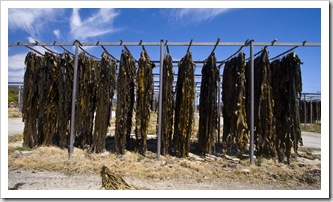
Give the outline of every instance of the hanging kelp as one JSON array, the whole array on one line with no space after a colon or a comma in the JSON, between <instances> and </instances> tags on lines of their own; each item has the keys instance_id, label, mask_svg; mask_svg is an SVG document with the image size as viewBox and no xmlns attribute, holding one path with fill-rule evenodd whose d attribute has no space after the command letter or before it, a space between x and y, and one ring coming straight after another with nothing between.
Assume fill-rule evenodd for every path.
<instances>
[{"instance_id":1,"label":"hanging kelp","mask_svg":"<svg viewBox=\"0 0 333 202\"><path fill-rule=\"evenodd\" d=\"M118 75L117 80L117 101L116 118L115 141L115 148L117 153L124 154L126 146L129 148L132 123L132 117L134 102L134 89L135 85L134 81L136 69L135 66L135 62L133 58L130 53L125 50L123 50L121 55L120 66Z\"/></svg>"},{"instance_id":2,"label":"hanging kelp","mask_svg":"<svg viewBox=\"0 0 333 202\"><path fill-rule=\"evenodd\" d=\"M30 51L26 56L25 61L26 69L24 77L23 101L22 112L22 119L25 124L23 135L23 145L32 148L38 145L37 131L36 124L37 126L38 106L38 81L39 71L41 71L42 57L38 56Z\"/></svg>"},{"instance_id":3,"label":"hanging kelp","mask_svg":"<svg viewBox=\"0 0 333 202\"><path fill-rule=\"evenodd\" d=\"M52 144L53 137L57 135L57 126L58 104L59 94L58 90L59 62L57 57L47 52L46 51L43 60L43 64L42 68L45 70L44 75L45 81L43 78L45 87L44 96L43 95L45 104L43 112L44 112L43 119L43 131L44 139L42 144L47 146Z\"/></svg>"},{"instance_id":4,"label":"hanging kelp","mask_svg":"<svg viewBox=\"0 0 333 202\"><path fill-rule=\"evenodd\" d=\"M148 129L150 122L150 114L152 106L153 96L153 78L152 69L156 66L150 59L146 51L142 51L140 58L138 62L138 68L136 80L136 126L135 130L136 140L136 148L140 154L145 155L147 148L147 142L146 144L147 138Z\"/></svg>"},{"instance_id":5,"label":"hanging kelp","mask_svg":"<svg viewBox=\"0 0 333 202\"><path fill-rule=\"evenodd\" d=\"M44 141L45 137L44 136L44 124L45 120L44 117L44 113L46 109L46 99L48 99L47 92L47 88L46 84L47 80L47 73L48 69L43 66L44 57L42 60L40 64L41 66L40 70L38 73L38 85L37 83L38 89L38 99L37 103L38 107L37 129L38 133L37 137L38 141L38 145L41 145Z\"/></svg>"},{"instance_id":6,"label":"hanging kelp","mask_svg":"<svg viewBox=\"0 0 333 202\"><path fill-rule=\"evenodd\" d=\"M102 152L105 148L105 141L107 133L107 129L110 124L112 101L114 93L115 87L115 75L117 67L116 61L110 60L105 51L102 56L100 65L96 65L96 81L95 79L96 85L96 111L95 126L92 145L89 151L98 153Z\"/></svg>"},{"instance_id":7,"label":"hanging kelp","mask_svg":"<svg viewBox=\"0 0 333 202\"><path fill-rule=\"evenodd\" d=\"M289 127L291 134L291 138L293 141L294 148L294 152L297 153L298 148L298 144L301 143L302 145L302 140L300 126L299 103L299 97L301 96L302 88L302 82L301 71L300 66L301 62L297 54L293 53L291 53L282 59L282 63L286 66L287 66L288 71L287 71L289 76L287 81L289 90L288 93L289 105L288 107L290 115L290 119L288 119L289 123Z\"/></svg>"},{"instance_id":8,"label":"hanging kelp","mask_svg":"<svg viewBox=\"0 0 333 202\"><path fill-rule=\"evenodd\" d=\"M301 62L297 55L292 53L284 57L281 61L277 60L271 63L272 75L272 84L274 99L274 114L275 118L276 138L276 148L279 160L283 161L286 156L288 164L291 154L291 149L294 144L294 152L297 153L298 143L302 143L301 133L299 124L300 120L299 111L298 97L302 90L302 83L300 67Z\"/></svg>"},{"instance_id":9,"label":"hanging kelp","mask_svg":"<svg viewBox=\"0 0 333 202\"><path fill-rule=\"evenodd\" d=\"M181 60L178 65L178 76L176 90L175 118L173 143L176 154L181 157L186 157L189 155L190 145L190 139L191 137L194 118L194 104L193 106L194 98L194 68L195 64L192 60L192 55L189 51Z\"/></svg>"},{"instance_id":10,"label":"hanging kelp","mask_svg":"<svg viewBox=\"0 0 333 202\"><path fill-rule=\"evenodd\" d=\"M55 137L55 144L62 148L67 146L69 142L70 126L71 109L72 99L73 74L74 70L74 59L66 53L60 55L60 61L58 71L58 88L59 92L58 109L58 121L57 119L58 127L58 133Z\"/></svg>"},{"instance_id":11,"label":"hanging kelp","mask_svg":"<svg viewBox=\"0 0 333 202\"><path fill-rule=\"evenodd\" d=\"M162 104L161 137L161 155L165 155L169 153L171 149L172 138L173 122L173 115L174 99L173 82L174 78L173 63L171 55L167 53L164 58L163 63L163 90L162 94L163 100ZM159 117L160 113L158 113Z\"/></svg>"},{"instance_id":12,"label":"hanging kelp","mask_svg":"<svg viewBox=\"0 0 333 202\"><path fill-rule=\"evenodd\" d=\"M202 69L202 75L200 95L199 116L199 128L198 137L199 147L200 153L205 154L209 153L210 155L215 142L215 137L217 130L217 94L219 78L219 70L216 66L216 58L213 52L206 60Z\"/></svg>"},{"instance_id":13,"label":"hanging kelp","mask_svg":"<svg viewBox=\"0 0 333 202\"><path fill-rule=\"evenodd\" d=\"M224 149L230 149L234 146L237 151L237 155L241 155L246 149L249 139L247 123L246 104L246 88L245 83L246 79L245 70L246 66L245 57L245 53L240 53L238 56L233 58L225 64L223 76L223 94L222 98L223 102L223 116L224 120L223 133L223 141Z\"/></svg>"},{"instance_id":14,"label":"hanging kelp","mask_svg":"<svg viewBox=\"0 0 333 202\"><path fill-rule=\"evenodd\" d=\"M239 153L239 155L243 153L247 148L248 150L247 145L249 141L249 137L247 121L246 110L246 88L245 84L246 80L245 67L246 69L245 55L244 53L240 53L238 57L237 73L236 78L236 85L235 87L236 91L236 95L235 110L234 114L236 115L236 126L237 134L236 139L237 149Z\"/></svg>"},{"instance_id":15,"label":"hanging kelp","mask_svg":"<svg viewBox=\"0 0 333 202\"><path fill-rule=\"evenodd\" d=\"M286 73L282 70L281 61L276 59L275 61L271 62L270 66L272 75L271 74L272 81L271 79L272 92L274 103L274 115L275 135L276 137L275 144L277 155L280 162L283 162L286 154L286 143L290 140L286 141L287 133L287 127L286 129L287 121L287 113L284 112L287 108L286 91L286 85L284 81Z\"/></svg>"},{"instance_id":16,"label":"hanging kelp","mask_svg":"<svg viewBox=\"0 0 333 202\"><path fill-rule=\"evenodd\" d=\"M235 117L233 113L234 109L234 104L236 99L236 95L234 90L235 88L236 79L235 77L236 73L236 69L234 65L236 58L232 58L231 60L226 62L224 67L223 74L222 90L222 94L223 110L222 108L223 116L223 142L222 140L224 152L229 152L226 150L230 150L232 146L235 146L234 139L234 135L236 127L235 126Z\"/></svg>"},{"instance_id":17,"label":"hanging kelp","mask_svg":"<svg viewBox=\"0 0 333 202\"><path fill-rule=\"evenodd\" d=\"M83 116L83 107L81 103L84 103L84 100L83 95L84 97L83 90L83 79L85 64L85 60L87 60L86 56L85 56L84 52L81 52L78 57L77 76L76 98L75 107L76 108L75 113L75 127L76 139L80 137L82 134L82 128L84 125L82 124ZM76 142L75 146L79 145Z\"/></svg>"},{"instance_id":18,"label":"hanging kelp","mask_svg":"<svg viewBox=\"0 0 333 202\"><path fill-rule=\"evenodd\" d=\"M276 152L275 147L275 134L273 128L273 103L271 81L271 71L269 66L268 53L267 49L263 49L261 55L255 59L254 64L254 121L255 133L254 142L256 146L257 154L259 156L264 156L271 157L275 156ZM250 106L250 72L251 71L247 70L247 87L248 91L247 96L247 105ZM249 117L249 107L247 111Z\"/></svg>"},{"instance_id":19,"label":"hanging kelp","mask_svg":"<svg viewBox=\"0 0 333 202\"><path fill-rule=\"evenodd\" d=\"M78 135L78 145L82 147L82 148L87 145L91 146L92 142L92 135L94 115L96 104L96 98L95 75L95 71L97 64L95 60L86 57L84 52L81 52L79 55L78 67L79 83L77 91L78 92L77 103L77 109L76 122L77 128L76 128Z\"/></svg>"}]
</instances>

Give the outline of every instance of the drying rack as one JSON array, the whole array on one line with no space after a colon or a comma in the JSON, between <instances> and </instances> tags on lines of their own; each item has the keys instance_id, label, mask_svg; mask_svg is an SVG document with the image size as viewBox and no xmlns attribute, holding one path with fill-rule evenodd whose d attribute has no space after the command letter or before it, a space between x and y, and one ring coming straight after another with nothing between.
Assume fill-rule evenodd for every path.
<instances>
[{"instance_id":1,"label":"drying rack","mask_svg":"<svg viewBox=\"0 0 333 202\"><path fill-rule=\"evenodd\" d=\"M99 58L86 51L83 47L94 46L99 46L112 58L119 62L119 60L107 51L105 47L112 46L122 46L130 53L128 46L142 46L143 50L145 50L145 46L160 46L160 60L152 61L160 64L159 75L159 83L158 88L159 96L159 100L162 100L163 82L163 58L164 48L166 48L169 53L169 46L187 46L187 52L189 52L191 46L206 46L213 47L211 54L214 52L217 47L234 46L240 47L238 50L223 61L217 61L219 71L226 62L241 51L245 47L249 47L250 51L250 57L246 59L250 61L250 142L250 164L254 165L254 56L260 54L262 50L257 53L254 53L254 46L260 46L264 48L271 46L276 46L293 47L270 59L271 60L275 59L299 47L320 47L321 43L308 43L307 41L299 42L276 42L276 39L271 42L256 42L253 40L247 40L244 42L221 42L219 37L216 42L193 42L193 38L188 42L172 42L161 40L158 42L144 42L141 40L138 42L125 42L120 39L120 42L103 42L99 41L95 42L81 42L78 40L71 42L46 42L24 43L20 42L12 43L8 43L8 47L20 46L24 46L32 50L41 55L44 55L31 47L40 46L53 54L59 54L47 48L49 46L57 46L62 48L66 52L74 56L75 57L74 64L74 74L73 85L72 104L70 134L69 159L73 153L74 135L75 109L77 79L78 59L79 49L80 49L92 57L97 59ZM157 139L157 159L160 160L161 140L161 116L158 116L159 119ZM219 89L218 96L218 114L220 115L221 108L220 103L221 99L220 95L221 85L221 77L217 88ZM64 47L71 47L75 46L75 53L72 53ZM159 102L158 111L162 113L162 102ZM220 139L220 126L218 129L218 142ZM197 63L204 63L204 61L194 61ZM217 123L220 125L220 117Z\"/></svg>"}]
</instances>

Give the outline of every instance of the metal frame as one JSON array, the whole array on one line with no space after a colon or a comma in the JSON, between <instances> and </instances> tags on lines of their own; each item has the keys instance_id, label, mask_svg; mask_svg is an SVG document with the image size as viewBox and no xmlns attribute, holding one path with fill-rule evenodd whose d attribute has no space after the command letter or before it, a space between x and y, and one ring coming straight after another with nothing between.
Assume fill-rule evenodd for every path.
<instances>
[{"instance_id":1,"label":"metal frame","mask_svg":"<svg viewBox=\"0 0 333 202\"><path fill-rule=\"evenodd\" d=\"M321 93L301 93L300 98L301 100L305 101L304 104L304 126L306 126L307 122L307 114L306 101L309 101L310 103L310 107L309 114L310 112L309 119L310 124L313 124L312 116L312 112L313 102L317 103L316 104L316 121L320 122L319 121L318 108L318 101L322 100L321 99ZM303 100L302 98L303 96Z\"/></svg>"},{"instance_id":2,"label":"metal frame","mask_svg":"<svg viewBox=\"0 0 333 202\"><path fill-rule=\"evenodd\" d=\"M8 86L13 86L18 88L18 114L20 114L22 107L22 92L24 87L23 84L25 83L21 82L8 82Z\"/></svg>"},{"instance_id":3,"label":"metal frame","mask_svg":"<svg viewBox=\"0 0 333 202\"><path fill-rule=\"evenodd\" d=\"M246 40L246 42L220 42L219 37L217 42L193 42L193 39L189 42L168 42L167 39L165 44L163 40L159 42L142 42L142 40L139 42L123 42L121 39L120 42L81 42L77 40L73 42L55 42L57 41L42 43L43 42L29 43L24 43L20 42L14 43L8 43L8 47L19 46L24 46L31 49L31 47L36 46L58 46L66 50L63 46L75 46L75 60L74 71L73 90L72 105L71 124L70 145L69 158L73 152L74 134L75 106L77 77L78 53L80 47L82 51L82 46L101 46L104 50L104 46L124 46L127 50L127 46L160 46L160 74L159 87L160 85L159 96L160 100L162 100L162 90L163 82L162 78L163 74L162 67L163 69L163 50L165 45L168 49L169 46L188 46L188 52L191 45L192 46L214 46L213 52L217 46L240 46L240 49L236 53L236 54L244 47L250 46L250 57L251 79L250 78L251 86L251 90L250 95L251 103L250 107L251 112L250 119L251 119L250 126L250 164L253 165L254 149L254 55L253 50L254 46L261 46L265 47L272 46L288 46L295 47L282 53L284 54L298 47L319 47L322 45L319 43L307 43L306 41L300 42L291 43L287 42L269 42L254 42L254 40ZM162 115L160 114L159 118L158 133L158 140L157 159L160 160L161 132L161 120ZM159 110L162 114L162 102L159 102ZM220 109L220 97L217 103ZM219 67L223 65L226 60L223 60ZM229 59L230 57L226 58Z\"/></svg>"}]
</instances>

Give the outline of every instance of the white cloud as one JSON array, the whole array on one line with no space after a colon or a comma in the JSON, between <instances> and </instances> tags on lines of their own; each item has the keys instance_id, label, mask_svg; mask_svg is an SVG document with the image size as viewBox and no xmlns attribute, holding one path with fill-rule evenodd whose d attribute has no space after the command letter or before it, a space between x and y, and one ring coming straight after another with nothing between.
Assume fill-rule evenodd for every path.
<instances>
[{"instance_id":1,"label":"white cloud","mask_svg":"<svg viewBox=\"0 0 333 202\"><path fill-rule=\"evenodd\" d=\"M11 82L23 82L24 74L25 74L25 70L23 69L24 70L16 71L9 71L8 74L8 81Z\"/></svg>"},{"instance_id":2,"label":"white cloud","mask_svg":"<svg viewBox=\"0 0 333 202\"><path fill-rule=\"evenodd\" d=\"M56 39L59 39L61 35L60 30L58 29L54 30L53 31L54 35L58 38Z\"/></svg>"},{"instance_id":3,"label":"white cloud","mask_svg":"<svg viewBox=\"0 0 333 202\"><path fill-rule=\"evenodd\" d=\"M82 20L79 13L80 9L74 7L72 15L70 19L70 32L73 38L79 40L99 36L106 34L115 32L119 30L120 29L115 29L113 26L113 22L114 20L119 14L116 10L112 9L105 8L99 9L99 11L87 18Z\"/></svg>"},{"instance_id":4,"label":"white cloud","mask_svg":"<svg viewBox=\"0 0 333 202\"><path fill-rule=\"evenodd\" d=\"M24 63L26 55L26 53L22 54L18 54L14 55L8 57L8 67L9 71L13 70L15 71L24 69L25 65Z\"/></svg>"},{"instance_id":5,"label":"white cloud","mask_svg":"<svg viewBox=\"0 0 333 202\"><path fill-rule=\"evenodd\" d=\"M36 43L34 42L39 41L35 38L30 36L28 37L27 38L30 43Z\"/></svg>"},{"instance_id":6,"label":"white cloud","mask_svg":"<svg viewBox=\"0 0 333 202\"><path fill-rule=\"evenodd\" d=\"M24 60L25 62L26 53L22 53L14 55L8 57L8 81L11 82L22 82L23 80L24 75L25 71L24 69L25 67Z\"/></svg>"},{"instance_id":7,"label":"white cloud","mask_svg":"<svg viewBox=\"0 0 333 202\"><path fill-rule=\"evenodd\" d=\"M10 8L8 12L8 25L10 30L23 30L33 36L37 36L42 29L47 23L51 21L55 21L56 17L54 16L61 14L62 9L46 8Z\"/></svg>"},{"instance_id":8,"label":"white cloud","mask_svg":"<svg viewBox=\"0 0 333 202\"><path fill-rule=\"evenodd\" d=\"M185 24L194 23L198 23L210 20L218 16L231 10L232 9L226 8L183 8L181 9L170 9L172 10L168 13L169 21L172 23L178 23Z\"/></svg>"}]
</instances>

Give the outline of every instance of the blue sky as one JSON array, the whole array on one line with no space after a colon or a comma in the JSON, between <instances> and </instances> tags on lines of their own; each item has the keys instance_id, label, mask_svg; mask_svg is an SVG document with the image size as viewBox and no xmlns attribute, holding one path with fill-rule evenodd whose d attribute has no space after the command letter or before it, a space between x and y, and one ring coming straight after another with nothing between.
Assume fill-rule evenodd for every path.
<instances>
[{"instance_id":1,"label":"blue sky","mask_svg":"<svg viewBox=\"0 0 333 202\"><path fill-rule=\"evenodd\" d=\"M269 42L276 38L280 42L301 42L305 40L309 42L321 42L321 10L313 8L295 8L291 9L269 8L254 9L250 8L238 9L224 8L216 9L146 9L142 8L110 9L58 9L49 8L45 9L17 9L9 8L8 13L8 42L33 42L37 40L41 42L50 42L54 40L61 42L70 42L77 39L83 42L94 42L98 40L103 42L110 41L114 42L122 39L127 42L136 42L141 39L147 42L157 42L162 39L174 42L190 41L191 37L196 42L215 42L219 36L223 42L242 42L252 38L257 42ZM294 52L298 54L302 61L303 92L314 92L321 91L321 54L320 47L298 47ZM22 47L10 47L8 53L8 81L22 81L24 73L24 58L29 49ZM191 47L194 60L204 60L210 53L213 47ZM240 47L218 47L215 52L218 61L224 60ZM170 47L170 52L174 60L180 60L184 55L188 47ZM159 60L159 47L146 47L148 53L153 60ZM291 47L269 47L270 57L273 57ZM103 49L99 47L84 47L90 53L97 56L102 54ZM106 47L110 53L120 59L121 47ZM141 47L130 46L130 49L134 57L138 60ZM63 52L61 48L51 47L55 52ZM249 56L249 47L242 50ZM255 52L259 51L262 47L255 47ZM197 68L195 73L200 73L201 69ZM45 52L42 47L35 49Z\"/></svg>"}]
</instances>

